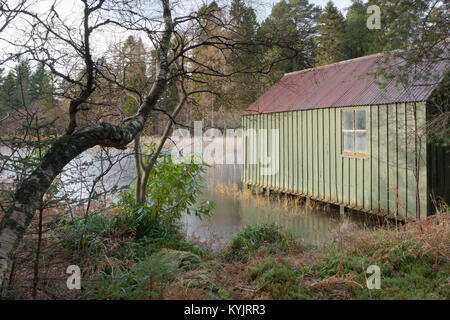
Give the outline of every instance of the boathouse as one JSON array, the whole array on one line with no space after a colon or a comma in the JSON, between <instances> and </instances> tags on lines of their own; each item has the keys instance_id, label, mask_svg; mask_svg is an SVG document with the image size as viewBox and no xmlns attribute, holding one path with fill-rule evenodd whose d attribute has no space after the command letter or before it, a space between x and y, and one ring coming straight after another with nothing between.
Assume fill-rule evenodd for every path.
<instances>
[{"instance_id":1,"label":"boathouse","mask_svg":"<svg viewBox=\"0 0 450 320\"><path fill-rule=\"evenodd\" d=\"M369 212L409 219L424 218L435 210L433 204L440 198L450 203L450 151L448 146L430 145L426 132L426 123L433 115L433 107L429 102L448 69L448 58L429 66L420 72L428 72L436 80L431 84L419 76L410 81L407 87L392 81L382 90L374 74L386 60L384 54L376 54L320 67L288 73L250 106L241 118L244 131L242 181L246 185L302 196L365 212Z\"/></svg>"}]
</instances>

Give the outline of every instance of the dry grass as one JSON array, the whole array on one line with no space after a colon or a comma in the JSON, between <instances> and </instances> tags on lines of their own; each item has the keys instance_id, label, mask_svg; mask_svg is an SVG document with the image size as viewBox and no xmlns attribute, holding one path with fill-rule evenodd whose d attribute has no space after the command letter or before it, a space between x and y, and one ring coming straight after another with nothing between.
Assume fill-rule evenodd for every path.
<instances>
[{"instance_id":1,"label":"dry grass","mask_svg":"<svg viewBox=\"0 0 450 320\"><path fill-rule=\"evenodd\" d=\"M337 272L324 276L320 276L313 273L306 275L301 271L312 266L321 267L327 264L329 257L325 251L314 251L299 247L291 247L287 254L269 254L265 248L251 255L246 262L236 261L226 262L218 255L208 255L197 269L178 273L174 280L157 289L162 292L161 299L187 299L191 300L222 299L247 300L270 299L270 295L264 291L259 291L249 277L250 271L259 265L270 262L283 264L298 273L298 286L314 299L355 299L355 292L362 291L364 283L361 279L361 271L364 267L348 270L344 261L337 268ZM349 257L370 257L371 260L386 264L392 257L392 249L402 243L412 243L411 247L406 247L407 253L419 259L430 256L434 261L433 270L442 270L442 266L450 265L450 213L443 213L424 220L406 224L397 228L373 230L362 230L346 219L337 227L333 236L335 247L345 253ZM69 252L62 247L61 242L49 233L44 237L42 246L43 254L39 271L38 299L73 299L80 298L84 292L66 290L65 282L68 276L64 273L69 264L83 265L83 278L85 282L95 278L99 269L117 270L121 268L134 269L135 261L131 258L121 259L117 257L117 250L129 244L130 250L133 239L111 235L103 244L100 251L96 255L80 252ZM16 299L31 299L36 234L28 234L16 256L14 270L9 274L13 278L5 285L10 288L7 298ZM54 214L49 212L44 222L48 223ZM134 257L131 251L129 257Z\"/></svg>"},{"instance_id":2,"label":"dry grass","mask_svg":"<svg viewBox=\"0 0 450 320\"><path fill-rule=\"evenodd\" d=\"M262 192L258 191L258 189L252 190L251 188L241 187L237 184L223 183L217 183L209 186L212 192L220 194L230 195L235 199L239 201L251 201L258 208L274 208L278 209L281 208L285 211L291 211L298 214L305 213L304 209L315 210L319 210L328 212L332 210L331 205L327 203L306 198L300 196L274 192L269 192L269 190Z\"/></svg>"}]
</instances>

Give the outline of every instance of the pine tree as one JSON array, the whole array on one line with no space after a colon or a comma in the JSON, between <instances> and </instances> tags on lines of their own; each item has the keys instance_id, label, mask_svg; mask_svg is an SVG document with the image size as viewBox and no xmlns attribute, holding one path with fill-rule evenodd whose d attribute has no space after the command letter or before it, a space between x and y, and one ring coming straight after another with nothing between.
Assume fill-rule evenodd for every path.
<instances>
[{"instance_id":1,"label":"pine tree","mask_svg":"<svg viewBox=\"0 0 450 320\"><path fill-rule=\"evenodd\" d=\"M0 95L0 100L2 104L2 113L9 112L11 110L15 110L19 109L22 104L20 99L19 88L15 74L13 70L10 70L7 75L2 84Z\"/></svg>"},{"instance_id":2,"label":"pine tree","mask_svg":"<svg viewBox=\"0 0 450 320\"><path fill-rule=\"evenodd\" d=\"M230 74L232 67L230 63L231 59L229 50L224 51L217 47L207 46L199 46L193 53L195 62L189 67L193 71L191 79L193 80L193 89L198 90L206 90L210 92L200 93L192 96L198 106L191 114L193 119L206 119L209 115L211 126L215 126L215 113L222 108L228 108L231 103L228 94L233 86L229 78L219 76L222 74ZM217 36L225 38L231 37L229 30L214 22L217 16L221 21L228 14L214 1L207 5L206 4L197 12L200 17L202 27L197 27L195 31L196 42L201 43L212 36ZM209 67L205 68L206 64Z\"/></svg>"},{"instance_id":3,"label":"pine tree","mask_svg":"<svg viewBox=\"0 0 450 320\"><path fill-rule=\"evenodd\" d=\"M2 68L0 68L0 116L4 115L6 108L6 99L5 101L3 94L4 96L3 88L4 90L4 83L5 79L3 75L4 71L4 69Z\"/></svg>"},{"instance_id":4,"label":"pine tree","mask_svg":"<svg viewBox=\"0 0 450 320\"><path fill-rule=\"evenodd\" d=\"M44 66L39 65L30 77L29 84L29 93L30 101L36 104L40 110L45 111L50 109L54 107L53 91L53 87L52 78L51 74L45 70Z\"/></svg>"},{"instance_id":5,"label":"pine tree","mask_svg":"<svg viewBox=\"0 0 450 320\"><path fill-rule=\"evenodd\" d=\"M262 58L264 64L269 64L272 62L277 62L269 76L265 80L265 86L261 89L264 91L283 76L287 72L301 70L313 66L313 57L317 35L317 24L320 13L320 8L313 5L306 0L282 0L273 7L270 15L263 22L259 31L259 37L262 41L266 41L269 47Z\"/></svg>"},{"instance_id":6,"label":"pine tree","mask_svg":"<svg viewBox=\"0 0 450 320\"><path fill-rule=\"evenodd\" d=\"M316 52L315 63L317 65L324 65L344 60L348 57L345 52L345 20L342 14L336 6L330 1L329 1L323 11L319 19L319 31L320 35L318 39L318 47Z\"/></svg>"},{"instance_id":7,"label":"pine tree","mask_svg":"<svg viewBox=\"0 0 450 320\"><path fill-rule=\"evenodd\" d=\"M31 71L30 64L28 60L20 60L14 69L15 76L16 86L15 98L19 101L19 106L25 107L29 106L30 102L29 90L30 86L30 79Z\"/></svg>"},{"instance_id":8,"label":"pine tree","mask_svg":"<svg viewBox=\"0 0 450 320\"><path fill-rule=\"evenodd\" d=\"M244 109L257 98L258 87L258 78L249 73L245 73L245 71L254 70L257 63L256 55L258 54L258 48L255 46L247 46L243 45L237 47L231 54L229 61L231 71L237 73L231 78L232 86L228 91L228 95L230 99L230 108ZM230 10L230 16L232 23L232 27L231 38L238 43L241 42L249 42L255 40L258 25L255 12L252 7L247 5L241 0L233 0Z\"/></svg>"},{"instance_id":9,"label":"pine tree","mask_svg":"<svg viewBox=\"0 0 450 320\"><path fill-rule=\"evenodd\" d=\"M140 38L136 39L132 36L129 36L120 49L118 53L118 57L115 62L116 66L115 67L123 85L138 92L143 92L145 88L149 85L149 80L147 76L147 56L148 54L142 41ZM129 92L122 96L123 98L123 111L125 115L130 115L135 113L139 106L139 102L134 95Z\"/></svg>"},{"instance_id":10,"label":"pine tree","mask_svg":"<svg viewBox=\"0 0 450 320\"><path fill-rule=\"evenodd\" d=\"M350 58L354 58L370 54L376 52L374 44L374 31L367 28L367 18L368 18L366 5L360 0L354 0L347 13L346 18L346 27L345 38L347 57Z\"/></svg>"}]
</instances>

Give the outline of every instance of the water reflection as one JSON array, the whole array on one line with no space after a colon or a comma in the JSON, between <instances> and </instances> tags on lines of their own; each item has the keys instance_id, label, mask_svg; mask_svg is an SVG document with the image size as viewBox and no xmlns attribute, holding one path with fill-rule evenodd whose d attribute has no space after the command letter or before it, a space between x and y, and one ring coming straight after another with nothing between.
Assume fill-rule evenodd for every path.
<instances>
[{"instance_id":1,"label":"water reflection","mask_svg":"<svg viewBox=\"0 0 450 320\"><path fill-rule=\"evenodd\" d=\"M242 190L240 165L219 165L208 168L204 176L205 180L205 188L200 200L207 200L215 202L216 207L212 216L202 220L194 216L183 215L183 220L187 237L192 240L197 240L208 244L214 249L220 248L231 236L244 226L259 223L268 223L273 222L282 225L307 245L319 245L330 240L331 231L337 227L341 220L338 214L305 208L304 206L286 206L282 201L272 200L262 196L257 196ZM100 161L96 152L88 152L72 161L60 178L65 192L74 191L76 199L86 197L93 179L103 171L106 164ZM135 175L135 164L131 153L126 157L122 157L102 180L98 187L104 190L109 190L114 187L122 187L133 182ZM351 218L360 225L365 224L365 219ZM79 181L80 175L84 177L82 182L72 183L73 180ZM117 201L117 193L111 198ZM81 163L88 163L84 168Z\"/></svg>"},{"instance_id":2,"label":"water reflection","mask_svg":"<svg viewBox=\"0 0 450 320\"><path fill-rule=\"evenodd\" d=\"M206 186L201 199L214 201L216 205L215 213L211 217L201 220L197 217L189 216L183 217L187 235L192 240L209 243L212 247L217 249L233 234L246 225L261 223L269 223L274 222L284 226L307 245L318 245L322 244L330 239L331 230L335 229L340 220L339 214L310 209L303 206L288 205L282 200L274 200L263 196L251 195L249 191L241 190L240 179L240 166L222 165L209 168L205 174Z\"/></svg>"}]
</instances>

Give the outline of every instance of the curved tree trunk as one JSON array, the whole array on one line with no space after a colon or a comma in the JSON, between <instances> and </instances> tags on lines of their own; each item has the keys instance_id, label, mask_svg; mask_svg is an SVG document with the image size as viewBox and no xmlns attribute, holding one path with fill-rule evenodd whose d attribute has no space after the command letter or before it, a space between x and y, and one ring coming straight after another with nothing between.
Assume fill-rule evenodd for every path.
<instances>
[{"instance_id":1,"label":"curved tree trunk","mask_svg":"<svg viewBox=\"0 0 450 320\"><path fill-rule=\"evenodd\" d=\"M62 171L65 166L84 151L97 145L123 148L132 141L139 129L143 127L144 122L142 116L134 122L129 124L125 129L115 126L107 124L101 124L87 128L68 136L64 136L56 140L37 168L20 185L17 189L14 196L14 203L8 210L0 223L0 284L8 266L9 254L13 252L17 247L29 225L44 195L53 181Z\"/></svg>"},{"instance_id":2,"label":"curved tree trunk","mask_svg":"<svg viewBox=\"0 0 450 320\"><path fill-rule=\"evenodd\" d=\"M55 141L36 169L18 186L13 199L13 203L0 222L0 283L2 283L9 264L9 257L17 248L35 213L40 204L41 200L54 180L68 163L83 152L95 146L112 147L123 149L141 132L148 116L166 87L168 70L168 51L173 30L173 23L170 9L169 0L161 0L165 25L165 29L161 38L157 52L156 79L149 93L140 107L136 115L132 117L126 127L121 127L106 123L96 124L65 135Z\"/></svg>"}]
</instances>

